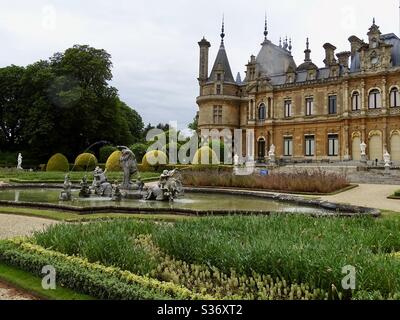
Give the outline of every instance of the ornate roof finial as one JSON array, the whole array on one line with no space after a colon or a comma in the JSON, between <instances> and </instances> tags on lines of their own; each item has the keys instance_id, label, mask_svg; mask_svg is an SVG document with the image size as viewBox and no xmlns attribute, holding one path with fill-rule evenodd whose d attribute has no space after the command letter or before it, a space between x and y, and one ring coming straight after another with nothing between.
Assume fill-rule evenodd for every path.
<instances>
[{"instance_id":1,"label":"ornate roof finial","mask_svg":"<svg viewBox=\"0 0 400 320\"><path fill-rule=\"evenodd\" d=\"M292 50L292 38L290 38L289 41L289 46L288 47L290 53Z\"/></svg>"},{"instance_id":2,"label":"ornate roof finial","mask_svg":"<svg viewBox=\"0 0 400 320\"><path fill-rule=\"evenodd\" d=\"M279 40L279 47L282 48L282 37L280 37Z\"/></svg>"},{"instance_id":3,"label":"ornate roof finial","mask_svg":"<svg viewBox=\"0 0 400 320\"><path fill-rule=\"evenodd\" d=\"M264 36L264 41L267 41L268 31L267 20L267 16L265 12L265 21Z\"/></svg>"},{"instance_id":4,"label":"ornate roof finial","mask_svg":"<svg viewBox=\"0 0 400 320\"><path fill-rule=\"evenodd\" d=\"M303 61L307 62L311 62L311 55L310 57L311 50L309 48L309 38L307 38L306 43L306 50L304 51L305 55L305 60Z\"/></svg>"},{"instance_id":5,"label":"ornate roof finial","mask_svg":"<svg viewBox=\"0 0 400 320\"><path fill-rule=\"evenodd\" d=\"M224 20L224 15L223 13L222 21L222 25L221 32L220 37L221 35L221 44L225 43L224 42L225 33Z\"/></svg>"},{"instance_id":6,"label":"ornate roof finial","mask_svg":"<svg viewBox=\"0 0 400 320\"><path fill-rule=\"evenodd\" d=\"M375 21L376 23L375 17L373 17L373 25L375 25Z\"/></svg>"}]
</instances>

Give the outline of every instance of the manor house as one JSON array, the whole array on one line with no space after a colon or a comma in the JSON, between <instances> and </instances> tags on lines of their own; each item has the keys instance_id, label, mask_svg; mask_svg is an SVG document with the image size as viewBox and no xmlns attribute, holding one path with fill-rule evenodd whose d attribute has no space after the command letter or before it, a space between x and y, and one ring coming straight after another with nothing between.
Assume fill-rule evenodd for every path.
<instances>
[{"instance_id":1,"label":"manor house","mask_svg":"<svg viewBox=\"0 0 400 320\"><path fill-rule=\"evenodd\" d=\"M370 160L382 160L384 151L388 150L394 161L400 161L400 40L394 33L382 34L374 19L373 23L368 32L368 39L364 41L354 35L348 39L350 51L335 53L336 47L329 43L323 45L325 52L324 66L320 68L313 63L307 38L304 62L297 66L293 58L291 41L285 39L277 45L268 40L267 24L265 24L264 37L259 54L251 57L247 64L246 78L242 81L239 73L235 79L232 73L224 43L224 25L221 34L221 44L210 74L208 69L210 43L204 38L199 42L200 50L200 63L199 74L200 94L196 101L199 107L199 129L255 129L254 146L246 146L247 150L253 148L256 159L260 161L267 159L270 146L275 145L277 159L288 161L329 161L360 160L360 144L364 141L367 145L367 155Z\"/></svg>"}]
</instances>

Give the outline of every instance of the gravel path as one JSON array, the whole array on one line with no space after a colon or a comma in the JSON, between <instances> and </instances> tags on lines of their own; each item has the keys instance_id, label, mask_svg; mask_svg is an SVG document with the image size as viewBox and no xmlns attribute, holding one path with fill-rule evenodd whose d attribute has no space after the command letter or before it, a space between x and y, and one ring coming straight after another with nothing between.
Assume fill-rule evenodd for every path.
<instances>
[{"instance_id":1,"label":"gravel path","mask_svg":"<svg viewBox=\"0 0 400 320\"><path fill-rule=\"evenodd\" d=\"M30 236L33 232L42 230L47 227L58 222L56 221L40 218L21 216L12 215L4 214L0 214L0 239L4 239L22 236Z\"/></svg>"},{"instance_id":2,"label":"gravel path","mask_svg":"<svg viewBox=\"0 0 400 320\"><path fill-rule=\"evenodd\" d=\"M18 289L16 289L12 287L7 284L0 281L0 300L38 300L37 298Z\"/></svg>"},{"instance_id":3,"label":"gravel path","mask_svg":"<svg viewBox=\"0 0 400 320\"><path fill-rule=\"evenodd\" d=\"M321 197L321 199L332 202L342 203L373 208L379 209L390 210L400 212L400 200L387 199L388 196L393 195L395 191L400 189L400 185L386 185L364 184L360 184L358 188L355 188L345 192L336 195L330 196L325 196Z\"/></svg>"}]
</instances>

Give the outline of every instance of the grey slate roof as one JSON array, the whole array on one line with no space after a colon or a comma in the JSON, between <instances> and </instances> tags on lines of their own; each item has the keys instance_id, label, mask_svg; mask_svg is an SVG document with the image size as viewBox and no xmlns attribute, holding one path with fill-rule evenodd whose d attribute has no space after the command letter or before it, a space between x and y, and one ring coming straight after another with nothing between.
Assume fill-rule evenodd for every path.
<instances>
[{"instance_id":1,"label":"grey slate roof","mask_svg":"<svg viewBox=\"0 0 400 320\"><path fill-rule=\"evenodd\" d=\"M257 72L264 76L272 77L272 76L281 74L287 72L289 67L296 71L297 66L290 52L274 44L271 41L267 40L262 44L262 47L256 59L257 67Z\"/></svg>"},{"instance_id":2,"label":"grey slate roof","mask_svg":"<svg viewBox=\"0 0 400 320\"><path fill-rule=\"evenodd\" d=\"M209 78L208 81L214 81L219 64L220 65L224 71L225 75L224 76L224 82L228 82L235 83L227 55L225 48L223 43L222 42L218 53L212 70Z\"/></svg>"}]
</instances>

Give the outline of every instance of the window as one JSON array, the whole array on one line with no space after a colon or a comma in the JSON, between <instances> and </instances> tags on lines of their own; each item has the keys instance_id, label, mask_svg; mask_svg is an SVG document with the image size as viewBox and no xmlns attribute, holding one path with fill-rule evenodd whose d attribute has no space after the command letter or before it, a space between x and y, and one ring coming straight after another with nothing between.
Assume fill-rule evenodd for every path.
<instances>
[{"instance_id":1,"label":"window","mask_svg":"<svg viewBox=\"0 0 400 320\"><path fill-rule=\"evenodd\" d=\"M293 154L293 141L292 137L285 137L284 140L284 156L292 156Z\"/></svg>"},{"instance_id":2,"label":"window","mask_svg":"<svg viewBox=\"0 0 400 320\"><path fill-rule=\"evenodd\" d=\"M328 108L329 114L337 114L337 96L335 95L333 95L328 97Z\"/></svg>"},{"instance_id":3,"label":"window","mask_svg":"<svg viewBox=\"0 0 400 320\"><path fill-rule=\"evenodd\" d=\"M338 156L339 154L339 139L337 134L332 134L328 135L328 155L331 156Z\"/></svg>"},{"instance_id":4,"label":"window","mask_svg":"<svg viewBox=\"0 0 400 320\"><path fill-rule=\"evenodd\" d=\"M360 109L360 96L359 92L354 92L352 95L352 110L355 111L361 110Z\"/></svg>"},{"instance_id":5,"label":"window","mask_svg":"<svg viewBox=\"0 0 400 320\"><path fill-rule=\"evenodd\" d=\"M290 118L292 115L292 104L291 100L286 100L284 103L284 108L285 118Z\"/></svg>"},{"instance_id":6,"label":"window","mask_svg":"<svg viewBox=\"0 0 400 320\"><path fill-rule=\"evenodd\" d=\"M213 109L213 120L214 124L222 124L222 106L214 106Z\"/></svg>"},{"instance_id":7,"label":"window","mask_svg":"<svg viewBox=\"0 0 400 320\"><path fill-rule=\"evenodd\" d=\"M315 139L313 135L308 135L310 136L305 136L305 155L308 156L314 156L315 152Z\"/></svg>"},{"instance_id":8,"label":"window","mask_svg":"<svg viewBox=\"0 0 400 320\"><path fill-rule=\"evenodd\" d=\"M313 98L306 98L306 116L310 116L313 115L313 107L314 101L313 103Z\"/></svg>"},{"instance_id":9,"label":"window","mask_svg":"<svg viewBox=\"0 0 400 320\"><path fill-rule=\"evenodd\" d=\"M259 113L258 111L259 120L263 121L264 120L266 119L266 108L264 104L261 104L259 107Z\"/></svg>"},{"instance_id":10,"label":"window","mask_svg":"<svg viewBox=\"0 0 400 320\"><path fill-rule=\"evenodd\" d=\"M399 90L396 88L392 88L390 92L390 106L393 107L399 107L400 105L400 97Z\"/></svg>"},{"instance_id":11,"label":"window","mask_svg":"<svg viewBox=\"0 0 400 320\"><path fill-rule=\"evenodd\" d=\"M381 94L379 90L378 89L374 89L370 91L369 96L369 109L376 109L381 108Z\"/></svg>"},{"instance_id":12,"label":"window","mask_svg":"<svg viewBox=\"0 0 400 320\"><path fill-rule=\"evenodd\" d=\"M217 95L221 95L221 85L217 85L216 88L216 93Z\"/></svg>"},{"instance_id":13,"label":"window","mask_svg":"<svg viewBox=\"0 0 400 320\"><path fill-rule=\"evenodd\" d=\"M218 73L217 76L217 81L221 81L221 74Z\"/></svg>"}]
</instances>

